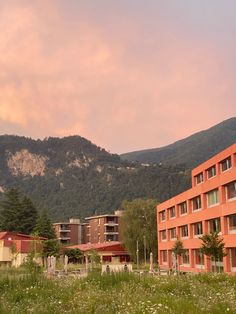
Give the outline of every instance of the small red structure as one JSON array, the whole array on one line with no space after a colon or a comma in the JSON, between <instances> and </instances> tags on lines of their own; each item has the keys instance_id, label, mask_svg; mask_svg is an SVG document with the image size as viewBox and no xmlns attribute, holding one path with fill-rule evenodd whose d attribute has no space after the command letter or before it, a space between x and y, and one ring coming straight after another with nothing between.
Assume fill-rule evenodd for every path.
<instances>
[{"instance_id":1,"label":"small red structure","mask_svg":"<svg viewBox=\"0 0 236 314\"><path fill-rule=\"evenodd\" d=\"M105 263L116 261L116 262L123 263L130 262L130 256L126 250L125 249L121 242L115 241L111 242L99 243L90 243L77 245L69 246L65 247L68 249L76 249L76 248L80 249L83 253L87 253L89 256L89 252L95 250L101 257L102 262Z\"/></svg>"},{"instance_id":2,"label":"small red structure","mask_svg":"<svg viewBox=\"0 0 236 314\"><path fill-rule=\"evenodd\" d=\"M4 232L0 232L0 264L4 264L8 265L19 266L24 262L33 245L34 245L34 250L39 251L41 246L41 242L47 238L39 237L35 238L35 237L28 235L17 233L6 231Z\"/></svg>"}]
</instances>

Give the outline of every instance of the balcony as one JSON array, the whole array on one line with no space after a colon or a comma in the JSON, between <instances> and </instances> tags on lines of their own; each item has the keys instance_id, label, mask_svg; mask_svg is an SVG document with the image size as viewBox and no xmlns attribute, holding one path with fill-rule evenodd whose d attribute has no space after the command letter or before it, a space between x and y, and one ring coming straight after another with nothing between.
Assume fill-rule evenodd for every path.
<instances>
[{"instance_id":1,"label":"balcony","mask_svg":"<svg viewBox=\"0 0 236 314\"><path fill-rule=\"evenodd\" d=\"M113 221L106 221L108 222L104 223L104 226L118 226L119 224L117 222Z\"/></svg>"},{"instance_id":2,"label":"balcony","mask_svg":"<svg viewBox=\"0 0 236 314\"><path fill-rule=\"evenodd\" d=\"M117 235L120 233L113 231L108 231L104 232L104 235Z\"/></svg>"},{"instance_id":3,"label":"balcony","mask_svg":"<svg viewBox=\"0 0 236 314\"><path fill-rule=\"evenodd\" d=\"M68 237L59 237L59 240L62 241L70 240L72 238Z\"/></svg>"},{"instance_id":4,"label":"balcony","mask_svg":"<svg viewBox=\"0 0 236 314\"><path fill-rule=\"evenodd\" d=\"M61 233L68 232L72 231L69 229L59 229L60 234Z\"/></svg>"}]
</instances>

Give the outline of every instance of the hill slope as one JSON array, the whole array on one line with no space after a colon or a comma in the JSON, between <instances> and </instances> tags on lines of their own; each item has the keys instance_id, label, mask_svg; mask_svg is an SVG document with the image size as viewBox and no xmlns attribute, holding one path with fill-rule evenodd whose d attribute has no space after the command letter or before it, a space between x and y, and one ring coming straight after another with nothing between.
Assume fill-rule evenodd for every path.
<instances>
[{"instance_id":1,"label":"hill slope","mask_svg":"<svg viewBox=\"0 0 236 314\"><path fill-rule=\"evenodd\" d=\"M54 221L71 217L84 217L100 213L111 212L118 208L124 199L133 199L141 197L155 198L162 201L182 191L188 187L190 182L188 173L181 167L155 165L147 166L132 162L122 161L118 155L112 155L83 138L79 136L74 136L62 138L50 138L43 140L34 140L23 137L5 135L0 137L0 192L10 187L18 187L26 194L41 208L48 208Z\"/></svg>"},{"instance_id":2,"label":"hill slope","mask_svg":"<svg viewBox=\"0 0 236 314\"><path fill-rule=\"evenodd\" d=\"M167 146L160 148L139 151L122 154L121 157L123 160L134 161L145 163L153 163L174 164L184 164L186 168L191 169L224 149L232 144L236 142L236 118L231 118L223 122L204 131L199 132Z\"/></svg>"}]
</instances>

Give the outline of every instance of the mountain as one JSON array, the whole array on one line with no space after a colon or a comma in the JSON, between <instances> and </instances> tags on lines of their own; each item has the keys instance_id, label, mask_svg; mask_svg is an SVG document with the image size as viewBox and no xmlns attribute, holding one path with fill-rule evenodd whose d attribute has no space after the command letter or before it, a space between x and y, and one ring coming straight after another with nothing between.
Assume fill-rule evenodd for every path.
<instances>
[{"instance_id":1,"label":"mountain","mask_svg":"<svg viewBox=\"0 0 236 314\"><path fill-rule=\"evenodd\" d=\"M232 144L236 142L236 117L224 121L206 130L197 133L169 145L160 148L137 151L120 155L123 160L134 161L145 163L160 163L168 165L180 164L185 165L186 169L191 169L199 164L203 162Z\"/></svg>"},{"instance_id":2,"label":"mountain","mask_svg":"<svg viewBox=\"0 0 236 314\"><path fill-rule=\"evenodd\" d=\"M38 209L47 208L53 220L56 221L72 217L81 218L92 215L112 212L121 206L122 201L126 199L131 200L139 197L146 198L153 198L162 201L186 189L190 183L189 171L185 171L184 166L161 165L157 164L149 165L121 160L120 156L111 154L82 137L78 136L73 136L62 138L47 138L43 140L34 140L29 138L9 135L2 135L0 139L0 193L11 187L17 187L34 201Z\"/></svg>"}]
</instances>

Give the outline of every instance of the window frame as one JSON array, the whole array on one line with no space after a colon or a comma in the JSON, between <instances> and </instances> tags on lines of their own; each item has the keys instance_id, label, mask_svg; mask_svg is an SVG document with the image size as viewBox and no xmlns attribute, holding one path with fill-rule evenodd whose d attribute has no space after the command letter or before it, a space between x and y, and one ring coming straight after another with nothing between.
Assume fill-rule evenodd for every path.
<instances>
[{"instance_id":1,"label":"window frame","mask_svg":"<svg viewBox=\"0 0 236 314\"><path fill-rule=\"evenodd\" d=\"M210 208L216 206L220 204L220 198L219 200L220 195L219 190L217 187L216 189L214 189L205 193L206 195L207 203L206 201L207 205L207 208ZM216 192L218 193L216 193L217 197L215 198L215 197L214 195L215 200L217 201L215 202L210 204L209 201L209 200L211 196L210 194Z\"/></svg>"}]
</instances>

